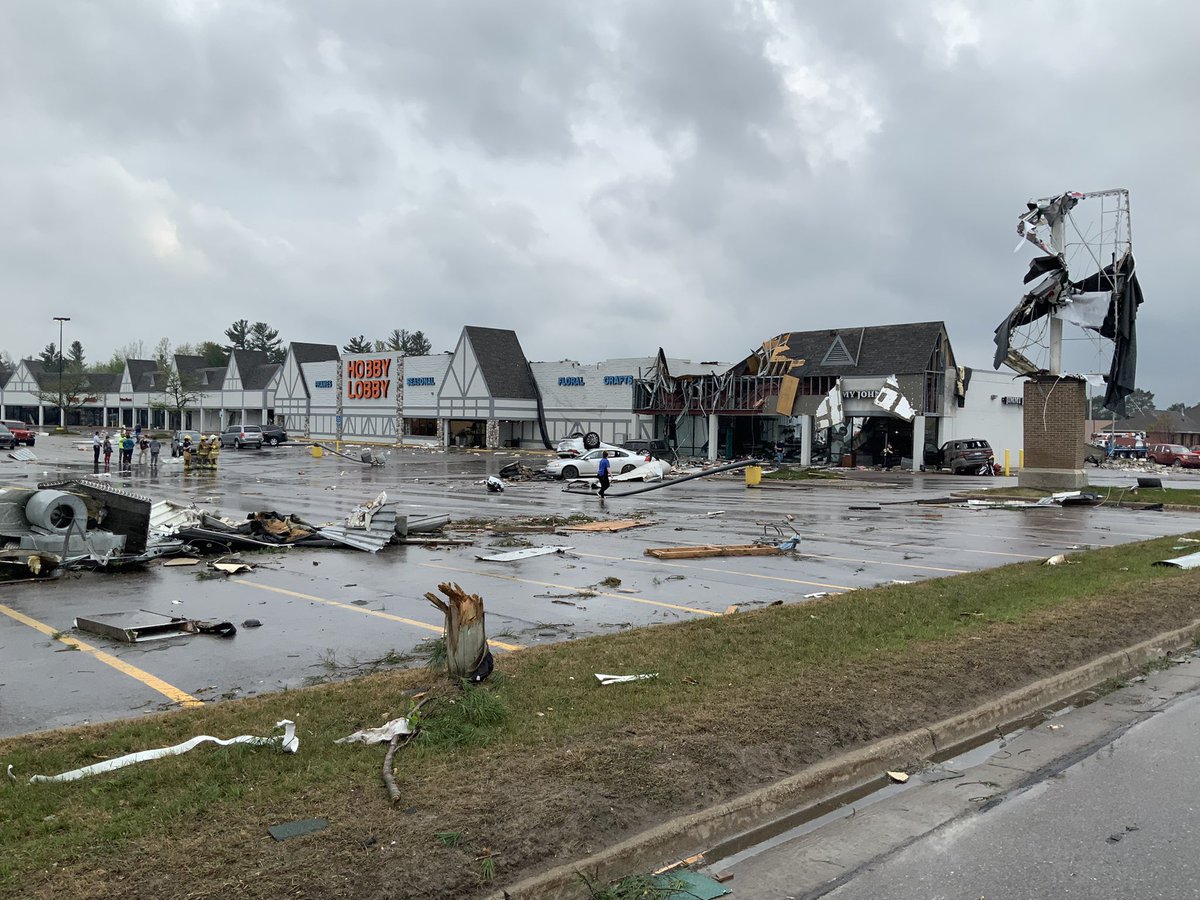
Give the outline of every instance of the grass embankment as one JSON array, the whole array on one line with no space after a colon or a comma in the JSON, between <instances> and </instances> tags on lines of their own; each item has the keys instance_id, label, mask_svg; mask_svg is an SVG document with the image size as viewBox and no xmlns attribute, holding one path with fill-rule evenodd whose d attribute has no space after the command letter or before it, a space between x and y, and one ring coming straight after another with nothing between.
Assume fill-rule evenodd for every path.
<instances>
[{"instance_id":1,"label":"grass embankment","mask_svg":"<svg viewBox=\"0 0 1200 900\"><path fill-rule=\"evenodd\" d=\"M147 718L0 741L0 768L11 762L20 779L0 786L0 895L15 897L210 897L235 891L243 897L472 897L542 867L577 858L665 819L729 798L839 752L964 710L1005 691L1200 617L1200 572L1150 567L1153 561L1177 554L1177 537L1077 554L1057 568L1030 563L909 585L896 585L712 619L636 630L502 656L491 682L464 695L447 688L421 711L424 733L395 758L402 800L391 806L379 778L384 748L334 745L336 738L407 712L406 692L423 689L434 679L427 671L398 672ZM264 734L282 717L296 720L302 746L294 757L258 747L206 748L65 785L28 785L28 775L55 773L129 752L178 742L196 735ZM317 835L276 844L265 833L266 826L316 816L331 822ZM655 680L600 688L594 673L659 673Z\"/></svg>"},{"instance_id":2,"label":"grass embankment","mask_svg":"<svg viewBox=\"0 0 1200 900\"><path fill-rule=\"evenodd\" d=\"M1200 489L1158 488L1140 488L1135 485L1128 486L1094 486L1083 489L1100 495L1105 503L1158 504L1179 507L1200 507ZM995 488L968 489L957 494L990 499L1010 498L1014 499L1037 500L1055 493L1047 490L1016 487L999 487Z\"/></svg>"},{"instance_id":3,"label":"grass embankment","mask_svg":"<svg viewBox=\"0 0 1200 900\"><path fill-rule=\"evenodd\" d=\"M781 481L828 480L843 480L840 474L822 470L784 465L776 469L762 472L762 480Z\"/></svg>"}]
</instances>

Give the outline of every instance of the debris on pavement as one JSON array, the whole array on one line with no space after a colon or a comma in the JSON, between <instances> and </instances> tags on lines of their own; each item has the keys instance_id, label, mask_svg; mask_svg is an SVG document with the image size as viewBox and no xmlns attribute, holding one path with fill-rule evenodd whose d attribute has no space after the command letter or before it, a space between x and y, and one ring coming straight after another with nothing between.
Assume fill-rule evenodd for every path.
<instances>
[{"instance_id":1,"label":"debris on pavement","mask_svg":"<svg viewBox=\"0 0 1200 900\"><path fill-rule=\"evenodd\" d=\"M47 579L57 577L62 574L62 557L56 554L42 551L33 551L15 548L11 549L0 549L0 582L8 582L33 578Z\"/></svg>"},{"instance_id":2,"label":"debris on pavement","mask_svg":"<svg viewBox=\"0 0 1200 900\"><path fill-rule=\"evenodd\" d=\"M188 635L203 634L230 637L236 635L236 627L229 622L214 622L167 615L143 610L106 613L75 617L74 627L81 631L128 643L136 643ZM145 616L155 616L158 620L147 620Z\"/></svg>"},{"instance_id":3,"label":"debris on pavement","mask_svg":"<svg viewBox=\"0 0 1200 900\"><path fill-rule=\"evenodd\" d=\"M890 781L894 783L903 784L908 782L910 778L908 774L902 771L888 771L886 774Z\"/></svg>"},{"instance_id":4,"label":"debris on pavement","mask_svg":"<svg viewBox=\"0 0 1200 900\"><path fill-rule=\"evenodd\" d=\"M30 448L18 448L8 453L9 458L17 461L28 462L37 461L38 457Z\"/></svg>"},{"instance_id":5,"label":"debris on pavement","mask_svg":"<svg viewBox=\"0 0 1200 900\"><path fill-rule=\"evenodd\" d=\"M781 551L777 546L751 544L753 545L709 545L651 548L645 549L645 555L660 559L680 559L734 556L764 556L779 555Z\"/></svg>"},{"instance_id":6,"label":"debris on pavement","mask_svg":"<svg viewBox=\"0 0 1200 900\"><path fill-rule=\"evenodd\" d=\"M212 568L225 574L230 575L253 571L255 567L247 563L236 562L215 562L210 564Z\"/></svg>"},{"instance_id":7,"label":"debris on pavement","mask_svg":"<svg viewBox=\"0 0 1200 900\"><path fill-rule=\"evenodd\" d=\"M477 555L476 558L483 561L506 562L514 561L546 555L559 554L575 549L574 547L546 546L532 547L491 555Z\"/></svg>"},{"instance_id":8,"label":"debris on pavement","mask_svg":"<svg viewBox=\"0 0 1200 900\"><path fill-rule=\"evenodd\" d=\"M658 677L658 673L637 674L629 675L616 675L595 673L594 677L596 678L600 685L608 685L633 682L653 679Z\"/></svg>"},{"instance_id":9,"label":"debris on pavement","mask_svg":"<svg viewBox=\"0 0 1200 900\"><path fill-rule=\"evenodd\" d=\"M614 532L652 525L654 522L648 520L629 519L625 520L605 520L575 525L563 526L560 530L568 532L599 532L603 533Z\"/></svg>"},{"instance_id":10,"label":"debris on pavement","mask_svg":"<svg viewBox=\"0 0 1200 900\"><path fill-rule=\"evenodd\" d=\"M504 481L495 476L488 476L485 481L486 487L489 493L502 493L505 489L506 485Z\"/></svg>"},{"instance_id":11,"label":"debris on pavement","mask_svg":"<svg viewBox=\"0 0 1200 900\"><path fill-rule=\"evenodd\" d=\"M271 826L267 829L272 838L278 842L315 833L326 828L329 824L326 819L307 819Z\"/></svg>"},{"instance_id":12,"label":"debris on pavement","mask_svg":"<svg viewBox=\"0 0 1200 900\"><path fill-rule=\"evenodd\" d=\"M220 746L229 746L237 744L246 744L256 746L274 746L286 753L297 753L300 741L295 734L295 725L293 721L284 719L276 723L275 729L284 728L284 734L265 737L245 735L226 740L206 735L201 735L179 744L168 747L137 752L52 776L35 775L30 778L30 784L56 783L72 781L93 775L105 773L146 761L185 753L204 743L213 743Z\"/></svg>"},{"instance_id":13,"label":"debris on pavement","mask_svg":"<svg viewBox=\"0 0 1200 900\"><path fill-rule=\"evenodd\" d=\"M178 567L195 566L200 563L200 559L193 557L175 557L163 563L163 567Z\"/></svg>"}]
</instances>

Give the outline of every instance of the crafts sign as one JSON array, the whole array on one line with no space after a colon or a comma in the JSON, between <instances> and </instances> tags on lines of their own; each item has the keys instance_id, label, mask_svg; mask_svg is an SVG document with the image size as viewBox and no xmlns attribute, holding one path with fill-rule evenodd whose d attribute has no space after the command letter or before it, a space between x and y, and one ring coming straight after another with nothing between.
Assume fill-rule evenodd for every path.
<instances>
[{"instance_id":1,"label":"crafts sign","mask_svg":"<svg viewBox=\"0 0 1200 900\"><path fill-rule=\"evenodd\" d=\"M362 399L385 399L389 397L391 381L390 373L391 357L373 359L359 360L350 360L346 362L346 400Z\"/></svg>"}]
</instances>

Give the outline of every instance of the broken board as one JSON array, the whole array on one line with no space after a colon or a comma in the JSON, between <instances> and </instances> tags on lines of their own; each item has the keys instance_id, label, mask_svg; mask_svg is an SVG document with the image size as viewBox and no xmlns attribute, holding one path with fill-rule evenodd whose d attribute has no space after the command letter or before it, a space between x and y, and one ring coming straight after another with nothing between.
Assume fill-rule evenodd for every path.
<instances>
[{"instance_id":1,"label":"broken board","mask_svg":"<svg viewBox=\"0 0 1200 900\"><path fill-rule=\"evenodd\" d=\"M678 559L749 556L779 556L781 552L777 547L766 545L702 545L698 546L651 548L645 549L645 555L660 559Z\"/></svg>"},{"instance_id":2,"label":"broken board","mask_svg":"<svg viewBox=\"0 0 1200 900\"><path fill-rule=\"evenodd\" d=\"M575 532L613 532L651 525L653 522L638 520L609 520L562 527L562 531Z\"/></svg>"}]
</instances>

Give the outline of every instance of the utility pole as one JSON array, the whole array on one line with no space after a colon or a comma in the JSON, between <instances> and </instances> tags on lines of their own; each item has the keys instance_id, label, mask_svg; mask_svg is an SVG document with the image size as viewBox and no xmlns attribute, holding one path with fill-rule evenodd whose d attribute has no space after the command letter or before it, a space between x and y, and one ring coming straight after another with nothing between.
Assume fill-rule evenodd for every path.
<instances>
[{"instance_id":1,"label":"utility pole","mask_svg":"<svg viewBox=\"0 0 1200 900\"><path fill-rule=\"evenodd\" d=\"M1063 320L1052 313L1049 317L1050 328L1049 335L1049 373L1056 376L1062 374L1062 358ZM1051 229L1051 245L1055 253L1065 258L1065 227L1064 216L1060 215L1053 223Z\"/></svg>"},{"instance_id":2,"label":"utility pole","mask_svg":"<svg viewBox=\"0 0 1200 900\"><path fill-rule=\"evenodd\" d=\"M71 321L70 317L57 316L52 318L59 322L60 330L60 338L58 346L59 376L59 389L60 415L59 430L65 432L67 427L63 387L63 368L64 364L63 341L63 326L66 321Z\"/></svg>"}]
</instances>

